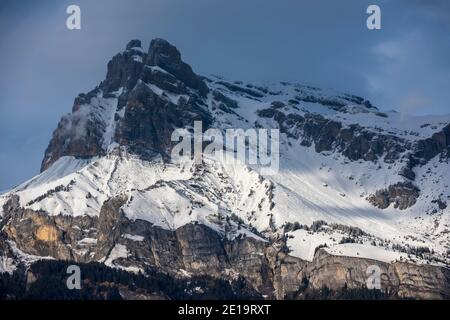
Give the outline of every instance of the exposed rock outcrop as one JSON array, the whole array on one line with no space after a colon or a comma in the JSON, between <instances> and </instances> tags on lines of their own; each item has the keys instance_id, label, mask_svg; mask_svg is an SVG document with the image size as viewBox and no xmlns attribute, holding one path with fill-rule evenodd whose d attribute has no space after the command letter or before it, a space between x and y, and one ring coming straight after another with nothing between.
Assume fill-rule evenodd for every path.
<instances>
[{"instance_id":1,"label":"exposed rock outcrop","mask_svg":"<svg viewBox=\"0 0 450 320\"><path fill-rule=\"evenodd\" d=\"M420 194L420 190L410 182L398 182L397 184L391 185L386 189L379 190L375 192L375 194L369 196L368 201L378 208L384 209L388 207L393 203L395 208L402 210L406 209L414 205L416 201Z\"/></svg>"},{"instance_id":2,"label":"exposed rock outcrop","mask_svg":"<svg viewBox=\"0 0 450 320\"><path fill-rule=\"evenodd\" d=\"M277 108L262 109L258 113L259 117L272 118L278 123L281 132L293 138L300 139L300 143L305 146L310 146L314 144L316 152L331 151L335 150L341 153L351 160L358 160L375 161L382 158L385 162L391 163L400 158L401 153L409 147L407 142L395 136L391 135L377 134L374 132L366 130L358 125L352 125L344 128L340 122L328 119L318 114L306 114L304 117L296 114L287 114Z\"/></svg>"},{"instance_id":3,"label":"exposed rock outcrop","mask_svg":"<svg viewBox=\"0 0 450 320\"><path fill-rule=\"evenodd\" d=\"M174 143L171 140L171 136L175 128L180 128L193 127L195 120L201 121L206 129L211 122L211 115L199 105L193 99L187 100L180 99L177 105L154 93L145 83L141 82L129 93L128 100L123 119L118 124L115 133L115 139L119 145L127 147L131 153L137 154L144 158L158 153L164 155L170 154L170 150Z\"/></svg>"},{"instance_id":4,"label":"exposed rock outcrop","mask_svg":"<svg viewBox=\"0 0 450 320\"><path fill-rule=\"evenodd\" d=\"M183 82L188 86L199 91L202 96L206 95L209 90L203 80L192 71L192 68L181 60L181 55L177 48L165 40L163 39L155 39L151 41L148 55L146 60L146 64L152 66L157 66L167 71Z\"/></svg>"},{"instance_id":5,"label":"exposed rock outcrop","mask_svg":"<svg viewBox=\"0 0 450 320\"><path fill-rule=\"evenodd\" d=\"M427 161L433 158L444 151L448 158L450 155L450 124L446 125L441 131L435 133L429 138L423 140L419 140L415 150L414 157L417 159L422 159Z\"/></svg>"}]
</instances>

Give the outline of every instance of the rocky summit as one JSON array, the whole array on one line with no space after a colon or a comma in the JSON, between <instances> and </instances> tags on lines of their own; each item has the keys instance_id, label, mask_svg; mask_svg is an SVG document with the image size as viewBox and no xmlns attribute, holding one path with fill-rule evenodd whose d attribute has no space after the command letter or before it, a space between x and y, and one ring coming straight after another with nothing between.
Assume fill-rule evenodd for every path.
<instances>
[{"instance_id":1,"label":"rocky summit","mask_svg":"<svg viewBox=\"0 0 450 320\"><path fill-rule=\"evenodd\" d=\"M108 62L106 77L94 90L76 97L71 112L60 120L44 155L40 174L0 196L0 274L22 274L28 291L42 275L42 264L63 261L87 265L100 265L125 274L163 278L175 287L184 287L182 299L212 292L218 285L229 286L226 297L248 297L264 299L303 299L326 287L333 292L370 289L375 282L380 292L394 298L450 299L450 169L450 116L413 117L392 111L384 112L362 97L306 84L283 82L256 84L228 80L218 76L200 76L183 60L177 48L164 39L153 39L146 51L139 40L133 40ZM259 166L240 161L229 162L205 156L202 162L173 163L170 155L175 143L171 133L180 128L192 133L195 121L201 121L203 131L212 128L224 133L228 129L278 129L280 133L280 165L276 174L264 174ZM151 286L141 290L115 284L122 298L137 299L176 298L181 296ZM195 288L186 289L190 282L199 283ZM248 144L247 153L255 151Z\"/></svg>"}]
</instances>

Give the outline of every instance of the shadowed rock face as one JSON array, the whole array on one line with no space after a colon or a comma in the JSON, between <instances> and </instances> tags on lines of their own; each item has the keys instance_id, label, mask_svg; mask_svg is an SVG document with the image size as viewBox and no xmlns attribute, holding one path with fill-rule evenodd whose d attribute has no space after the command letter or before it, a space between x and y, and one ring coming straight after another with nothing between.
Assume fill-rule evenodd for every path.
<instances>
[{"instance_id":1,"label":"shadowed rock face","mask_svg":"<svg viewBox=\"0 0 450 320\"><path fill-rule=\"evenodd\" d=\"M377 134L366 130L358 125L354 125L344 128L340 122L324 118L323 116L316 114L308 114L304 116L293 114L286 114L274 107L268 109L260 110L258 114L262 117L269 118L273 118L279 125L281 132L289 136L300 140L302 145L309 146L314 145L316 152L331 151L335 150L341 153L351 160L357 160L374 161L383 158L385 162L391 163L399 158L401 153L410 147L407 142L397 137L390 135Z\"/></svg>"},{"instance_id":2,"label":"shadowed rock face","mask_svg":"<svg viewBox=\"0 0 450 320\"><path fill-rule=\"evenodd\" d=\"M450 124L449 124L440 131L435 133L429 138L424 140L420 140L416 148L414 156L417 158L422 159L426 161L431 159L441 153L445 151L448 158L450 155Z\"/></svg>"},{"instance_id":3,"label":"shadowed rock face","mask_svg":"<svg viewBox=\"0 0 450 320\"><path fill-rule=\"evenodd\" d=\"M104 132L105 126L100 120L92 117L87 117L85 112L80 110L79 107L85 98L84 96L79 96L75 101L72 114L63 117L58 124L57 128L54 132L51 140L46 150L41 166L41 172L45 170L61 157L66 156L74 156L78 158L90 158L94 156L101 156L106 154L101 145L101 140Z\"/></svg>"},{"instance_id":4,"label":"shadowed rock face","mask_svg":"<svg viewBox=\"0 0 450 320\"><path fill-rule=\"evenodd\" d=\"M410 182L400 182L390 186L386 189L378 190L375 194L368 197L368 201L378 208L384 209L390 206L388 205L394 204L394 208L397 208L401 210L407 209L415 204L417 199L419 196L419 189Z\"/></svg>"},{"instance_id":5,"label":"shadowed rock face","mask_svg":"<svg viewBox=\"0 0 450 320\"><path fill-rule=\"evenodd\" d=\"M167 71L190 87L199 91L202 96L206 95L209 91L206 85L200 77L195 74L190 66L181 60L181 55L177 48L163 39L155 39L151 41L146 63L151 66L158 66Z\"/></svg>"},{"instance_id":6,"label":"shadowed rock face","mask_svg":"<svg viewBox=\"0 0 450 320\"><path fill-rule=\"evenodd\" d=\"M376 265L381 271L381 283L382 289L397 293L400 297L426 299L450 299L450 269L426 265L416 265L398 262L391 264L368 259L329 255L324 249L318 249L312 262L304 261L289 255L284 238L263 241L248 237L240 237L233 240L227 240L213 230L201 224L188 224L176 230L168 230L162 229L142 220L132 221L126 218L120 208L127 201L126 197L112 198L105 202L98 217L88 217L52 216L19 207L17 197L13 197L4 207L5 214L0 235L0 249L8 256L17 261L17 254L4 239L12 240L22 252L39 256L47 256L62 260L72 260L80 262L108 261L117 267L127 268L132 267L144 270L148 267L155 267L176 277L184 276L180 270L192 275L206 275L227 279L239 274L258 292L271 298L295 297L304 277L308 278L311 288L320 289L325 286L333 290L358 288L366 286L368 267ZM127 258L109 256L116 246L124 246L127 251ZM46 235L41 237L40 232Z\"/></svg>"},{"instance_id":7,"label":"shadowed rock face","mask_svg":"<svg viewBox=\"0 0 450 320\"><path fill-rule=\"evenodd\" d=\"M202 121L207 128L211 121L209 113L206 111L193 100L180 100L177 104L171 103L163 99L148 88L146 84L141 82L130 92L123 119L118 124L115 134L115 139L121 146L127 146L132 153L140 155L143 158L159 153L163 155L170 155L170 150L174 143L170 139L174 129L178 128L193 127L195 121Z\"/></svg>"},{"instance_id":8,"label":"shadowed rock face","mask_svg":"<svg viewBox=\"0 0 450 320\"><path fill-rule=\"evenodd\" d=\"M127 45L125 51L116 55L108 62L106 78L100 85L100 89L107 93L110 93L119 90L119 88L123 87L131 90L137 82L144 67L142 61L146 59L146 54L142 49L141 44L139 40L132 40Z\"/></svg>"}]
</instances>

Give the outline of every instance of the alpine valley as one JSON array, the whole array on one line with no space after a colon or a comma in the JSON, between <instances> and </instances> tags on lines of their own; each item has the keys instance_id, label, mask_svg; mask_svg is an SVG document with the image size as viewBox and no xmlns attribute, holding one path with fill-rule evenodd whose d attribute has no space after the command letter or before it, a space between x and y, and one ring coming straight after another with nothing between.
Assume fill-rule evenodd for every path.
<instances>
[{"instance_id":1,"label":"alpine valley","mask_svg":"<svg viewBox=\"0 0 450 320\"><path fill-rule=\"evenodd\" d=\"M61 118L45 153L40 174L0 196L0 297L6 299L75 297L138 299L200 299L243 298L266 299L350 298L354 297L379 298L450 299L450 116L410 116L393 111L383 112L364 98L314 86L287 82L256 84L228 80L218 76L199 76L185 63L176 47L162 39L153 39L147 52L138 40L130 41L124 51L114 56L108 64L106 78L93 91L76 96L71 113ZM171 163L172 133L177 127L192 131L195 121L202 121L203 129L255 128L280 129L280 162L277 174L265 175L259 166L237 161L230 163L206 156L201 163L187 161L182 165ZM80 265L83 291L75 293L62 293L68 264ZM367 286L373 270L380 273L381 290L369 290Z\"/></svg>"}]
</instances>

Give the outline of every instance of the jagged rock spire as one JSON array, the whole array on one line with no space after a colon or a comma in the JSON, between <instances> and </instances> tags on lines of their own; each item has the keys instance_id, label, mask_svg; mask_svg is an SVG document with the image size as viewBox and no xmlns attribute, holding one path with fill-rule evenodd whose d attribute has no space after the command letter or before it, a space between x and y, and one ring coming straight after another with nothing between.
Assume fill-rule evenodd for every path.
<instances>
[{"instance_id":1,"label":"jagged rock spire","mask_svg":"<svg viewBox=\"0 0 450 320\"><path fill-rule=\"evenodd\" d=\"M152 66L157 66L167 71L183 82L189 87L196 89L203 95L207 94L208 89L201 77L195 74L190 66L182 61L180 53L177 48L164 39L157 38L151 41L147 57L146 64Z\"/></svg>"},{"instance_id":2,"label":"jagged rock spire","mask_svg":"<svg viewBox=\"0 0 450 320\"><path fill-rule=\"evenodd\" d=\"M147 54L142 48L141 40L130 40L124 51L114 56L108 63L106 79L96 88L87 94L80 94L75 100L72 113L62 118L57 127L46 151L41 167L42 172L62 156L74 156L80 158L89 158L106 154L109 145L115 140L140 155L155 152L164 153L169 146L171 130L175 127L188 125L195 119L202 119L207 125L209 117L208 113L196 104L196 100L206 96L208 88L201 77L195 74L190 66L182 61L180 51L164 39L153 39ZM170 101L169 106L166 99L153 92L148 85L152 85L171 94L193 96L192 101L181 101L177 103ZM117 105L112 106L108 98L117 98Z\"/></svg>"},{"instance_id":3,"label":"jagged rock spire","mask_svg":"<svg viewBox=\"0 0 450 320\"><path fill-rule=\"evenodd\" d=\"M129 42L126 47L126 50L130 50L134 48L142 48L142 45L140 40L133 40L129 41Z\"/></svg>"}]
</instances>

